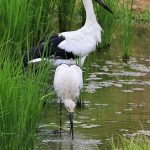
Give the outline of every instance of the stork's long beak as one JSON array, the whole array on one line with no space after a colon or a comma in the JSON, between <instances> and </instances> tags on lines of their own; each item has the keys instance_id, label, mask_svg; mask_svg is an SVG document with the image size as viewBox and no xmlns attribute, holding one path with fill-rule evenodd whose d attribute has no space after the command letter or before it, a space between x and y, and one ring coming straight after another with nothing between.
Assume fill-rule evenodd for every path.
<instances>
[{"instance_id":1,"label":"stork's long beak","mask_svg":"<svg viewBox=\"0 0 150 150\"><path fill-rule=\"evenodd\" d=\"M112 10L107 6L103 0L96 0L102 7L108 11L113 14Z\"/></svg>"},{"instance_id":2,"label":"stork's long beak","mask_svg":"<svg viewBox=\"0 0 150 150\"><path fill-rule=\"evenodd\" d=\"M69 112L70 125L70 134L72 139L74 139L73 124L74 112Z\"/></svg>"}]
</instances>

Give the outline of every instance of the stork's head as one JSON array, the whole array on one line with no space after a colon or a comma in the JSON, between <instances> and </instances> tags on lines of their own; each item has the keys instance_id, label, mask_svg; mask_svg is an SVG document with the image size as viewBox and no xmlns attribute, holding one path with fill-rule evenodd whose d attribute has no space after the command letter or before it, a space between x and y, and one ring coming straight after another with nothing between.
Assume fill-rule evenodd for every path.
<instances>
[{"instance_id":1,"label":"stork's head","mask_svg":"<svg viewBox=\"0 0 150 150\"><path fill-rule=\"evenodd\" d=\"M70 124L71 123L73 123L74 110L76 105L74 101L70 99L68 99L64 101L64 104L66 108L69 113Z\"/></svg>"},{"instance_id":2,"label":"stork's head","mask_svg":"<svg viewBox=\"0 0 150 150\"><path fill-rule=\"evenodd\" d=\"M70 130L72 137L73 140L73 122L74 114L74 110L76 105L74 101L70 99L66 100L64 100L64 104L66 108L69 113L70 126Z\"/></svg>"},{"instance_id":3,"label":"stork's head","mask_svg":"<svg viewBox=\"0 0 150 150\"><path fill-rule=\"evenodd\" d=\"M97 2L105 9L111 13L113 13L111 9L107 6L103 0L94 0Z\"/></svg>"}]
</instances>

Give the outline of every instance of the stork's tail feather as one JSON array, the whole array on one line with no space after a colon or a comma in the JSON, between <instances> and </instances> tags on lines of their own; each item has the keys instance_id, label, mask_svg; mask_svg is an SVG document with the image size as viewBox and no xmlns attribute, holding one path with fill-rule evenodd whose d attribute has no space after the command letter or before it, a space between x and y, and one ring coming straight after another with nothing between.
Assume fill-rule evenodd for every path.
<instances>
[{"instance_id":1,"label":"stork's tail feather","mask_svg":"<svg viewBox=\"0 0 150 150\"><path fill-rule=\"evenodd\" d=\"M51 36L47 42L39 42L37 46L36 47L32 47L29 51L30 52L25 51L23 57L23 66L24 68L28 67L28 64L29 62L32 63L40 62L42 57L46 58L51 56L55 54L57 52L55 51L60 51L60 50L57 46L64 40L66 39L62 36L56 35L55 36Z\"/></svg>"}]
</instances>

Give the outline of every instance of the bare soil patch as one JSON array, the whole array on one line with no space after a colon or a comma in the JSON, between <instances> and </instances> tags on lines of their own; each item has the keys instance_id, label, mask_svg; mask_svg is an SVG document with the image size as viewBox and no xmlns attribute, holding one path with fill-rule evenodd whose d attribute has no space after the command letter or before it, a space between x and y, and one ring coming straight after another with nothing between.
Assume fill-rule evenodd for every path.
<instances>
[{"instance_id":1,"label":"bare soil patch","mask_svg":"<svg viewBox=\"0 0 150 150\"><path fill-rule=\"evenodd\" d=\"M134 0L134 2L133 9L139 11L141 11L150 10L150 0Z\"/></svg>"}]
</instances>

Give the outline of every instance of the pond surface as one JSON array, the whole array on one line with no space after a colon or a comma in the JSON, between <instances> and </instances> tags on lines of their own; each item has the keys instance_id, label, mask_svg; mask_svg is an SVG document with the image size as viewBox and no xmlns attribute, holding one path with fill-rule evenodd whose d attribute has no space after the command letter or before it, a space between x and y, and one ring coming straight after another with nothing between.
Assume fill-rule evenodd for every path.
<instances>
[{"instance_id":1,"label":"pond surface","mask_svg":"<svg viewBox=\"0 0 150 150\"><path fill-rule=\"evenodd\" d=\"M68 150L66 149L74 150L87 150L110 149L111 138L115 137L119 135L124 135L124 136L139 132L139 130L150 131L150 43L150 31L148 28L138 27L134 35L133 44L133 56L127 64L122 61L122 53L120 43L120 38L119 34L114 37L113 47L107 52L97 52L90 55L84 67L84 89L80 97L84 102L84 107L82 108L77 107L75 111L74 128L75 139L73 142L69 136L69 124L67 110L63 106L62 117L62 134L60 137L59 131L60 125L59 105L56 101L56 99L52 102L47 103L43 110L42 116L39 122L36 136L37 150Z\"/></svg>"}]
</instances>

